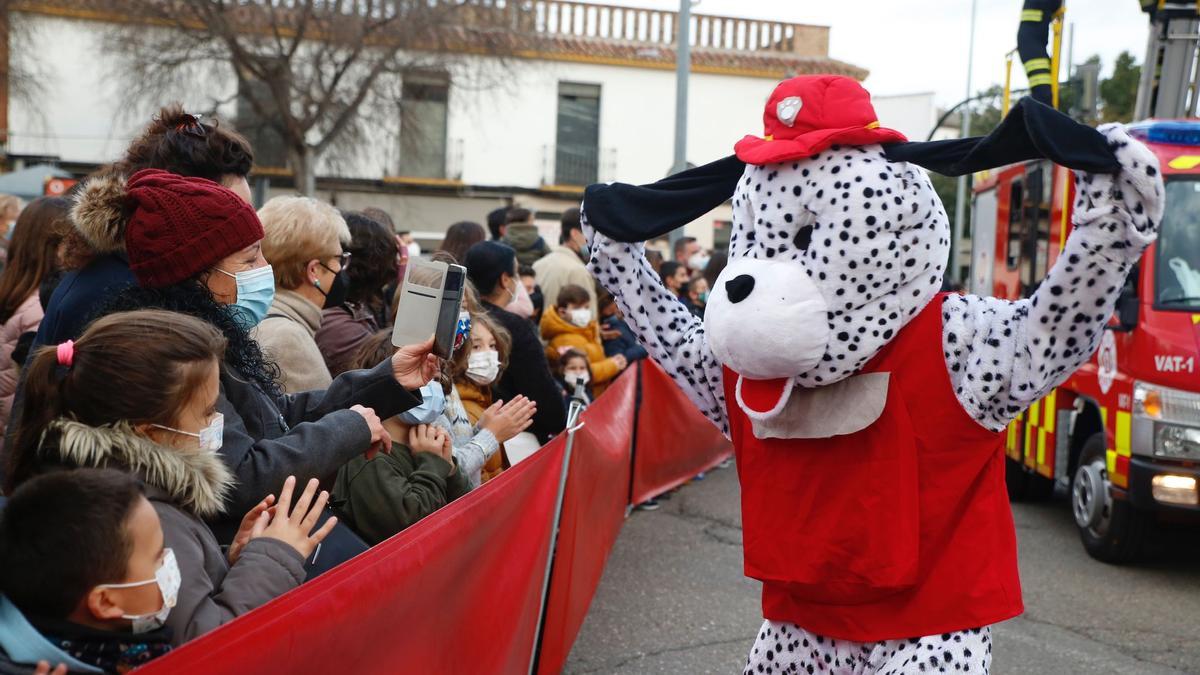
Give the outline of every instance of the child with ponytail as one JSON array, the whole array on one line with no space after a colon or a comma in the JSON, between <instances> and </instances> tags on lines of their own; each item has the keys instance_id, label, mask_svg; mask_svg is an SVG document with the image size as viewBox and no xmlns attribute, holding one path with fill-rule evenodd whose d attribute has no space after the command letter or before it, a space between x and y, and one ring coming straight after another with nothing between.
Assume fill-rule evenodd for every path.
<instances>
[{"instance_id":1,"label":"child with ponytail","mask_svg":"<svg viewBox=\"0 0 1200 675\"><path fill-rule=\"evenodd\" d=\"M162 589L162 609L150 616L129 617L134 632L169 627L173 644L180 644L237 617L302 583L304 560L335 526L336 518L312 531L329 495L316 495L317 481L311 479L292 507L295 477L287 477L277 499L270 494L246 514L226 555L204 521L222 512L235 479L217 452L221 445L223 417L215 411L219 389L218 370L227 342L218 329L194 317L156 310L112 314L93 323L77 341L42 348L33 358L26 374L26 400L9 454L5 490L8 494L34 476L58 469L109 468L132 473L145 484L145 493L160 519L168 552L162 564L179 583Z\"/></svg>"}]
</instances>

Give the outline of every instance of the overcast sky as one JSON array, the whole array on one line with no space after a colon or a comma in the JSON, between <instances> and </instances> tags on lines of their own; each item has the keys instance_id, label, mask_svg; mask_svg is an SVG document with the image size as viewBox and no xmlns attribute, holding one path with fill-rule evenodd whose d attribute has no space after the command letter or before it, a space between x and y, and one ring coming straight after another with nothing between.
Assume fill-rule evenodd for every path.
<instances>
[{"instance_id":1,"label":"overcast sky","mask_svg":"<svg viewBox=\"0 0 1200 675\"><path fill-rule=\"evenodd\" d=\"M934 91L939 105L949 106L965 95L971 0L701 0L694 12L831 26L831 56L871 70L865 85L875 95ZM1100 54L1107 75L1117 54L1124 50L1132 52L1139 64L1144 57L1148 21L1135 0L1070 0L1067 20L1074 28L1074 62L1079 63L1092 54ZM977 0L975 55L972 89L977 91L1003 81L1004 54L1014 47L1022 0ZM606 4L617 4L660 9L679 9L679 0L607 0ZM1024 74L1018 63L1014 68L1014 85L1024 86Z\"/></svg>"}]
</instances>

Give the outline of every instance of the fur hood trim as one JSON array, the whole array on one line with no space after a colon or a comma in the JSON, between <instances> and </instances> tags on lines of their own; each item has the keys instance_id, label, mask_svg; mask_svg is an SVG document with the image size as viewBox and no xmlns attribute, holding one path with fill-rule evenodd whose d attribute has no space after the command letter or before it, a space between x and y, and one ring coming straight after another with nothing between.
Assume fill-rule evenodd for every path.
<instances>
[{"instance_id":1,"label":"fur hood trim","mask_svg":"<svg viewBox=\"0 0 1200 675\"><path fill-rule=\"evenodd\" d=\"M76 229L95 251L102 254L125 251L125 230L130 213L126 176L114 172L96 176L88 180L78 194L71 214Z\"/></svg>"},{"instance_id":2,"label":"fur hood trim","mask_svg":"<svg viewBox=\"0 0 1200 675\"><path fill-rule=\"evenodd\" d=\"M124 422L109 426L95 427L61 418L48 425L47 434L53 442L42 444L42 453L56 452L68 464L81 467L121 467L138 475L147 483L165 491L182 507L203 519L224 512L225 501L235 482L233 475L219 455L202 451L184 452L162 446L136 433L130 425Z\"/></svg>"}]
</instances>

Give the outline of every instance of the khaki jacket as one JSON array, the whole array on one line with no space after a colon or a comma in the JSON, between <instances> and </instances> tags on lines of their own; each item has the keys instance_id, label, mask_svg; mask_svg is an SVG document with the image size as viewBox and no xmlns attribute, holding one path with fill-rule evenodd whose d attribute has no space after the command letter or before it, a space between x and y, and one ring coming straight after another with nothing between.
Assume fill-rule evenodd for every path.
<instances>
[{"instance_id":1,"label":"khaki jacket","mask_svg":"<svg viewBox=\"0 0 1200 675\"><path fill-rule=\"evenodd\" d=\"M253 331L252 335L262 346L265 356L279 366L281 374L280 383L286 394L327 388L333 380L315 339L315 334L321 325L322 310L295 291L278 290L267 316Z\"/></svg>"}]
</instances>

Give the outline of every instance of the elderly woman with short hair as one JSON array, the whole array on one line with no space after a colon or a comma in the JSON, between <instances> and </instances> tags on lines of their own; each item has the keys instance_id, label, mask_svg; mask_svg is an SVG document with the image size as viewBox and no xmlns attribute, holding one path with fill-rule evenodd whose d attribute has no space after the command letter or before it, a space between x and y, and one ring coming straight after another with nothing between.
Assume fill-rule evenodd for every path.
<instances>
[{"instance_id":1,"label":"elderly woman with short hair","mask_svg":"<svg viewBox=\"0 0 1200 675\"><path fill-rule=\"evenodd\" d=\"M332 378L314 338L321 323L323 307L340 305L345 300L346 280L342 272L349 259L342 249L350 244L351 238L346 222L337 210L329 204L307 197L277 197L267 202L258 212L266 235L262 243L263 256L271 263L275 277L276 293L267 317L255 328L254 335L268 357L279 366L281 385L286 393L323 389L330 385Z\"/></svg>"}]
</instances>

